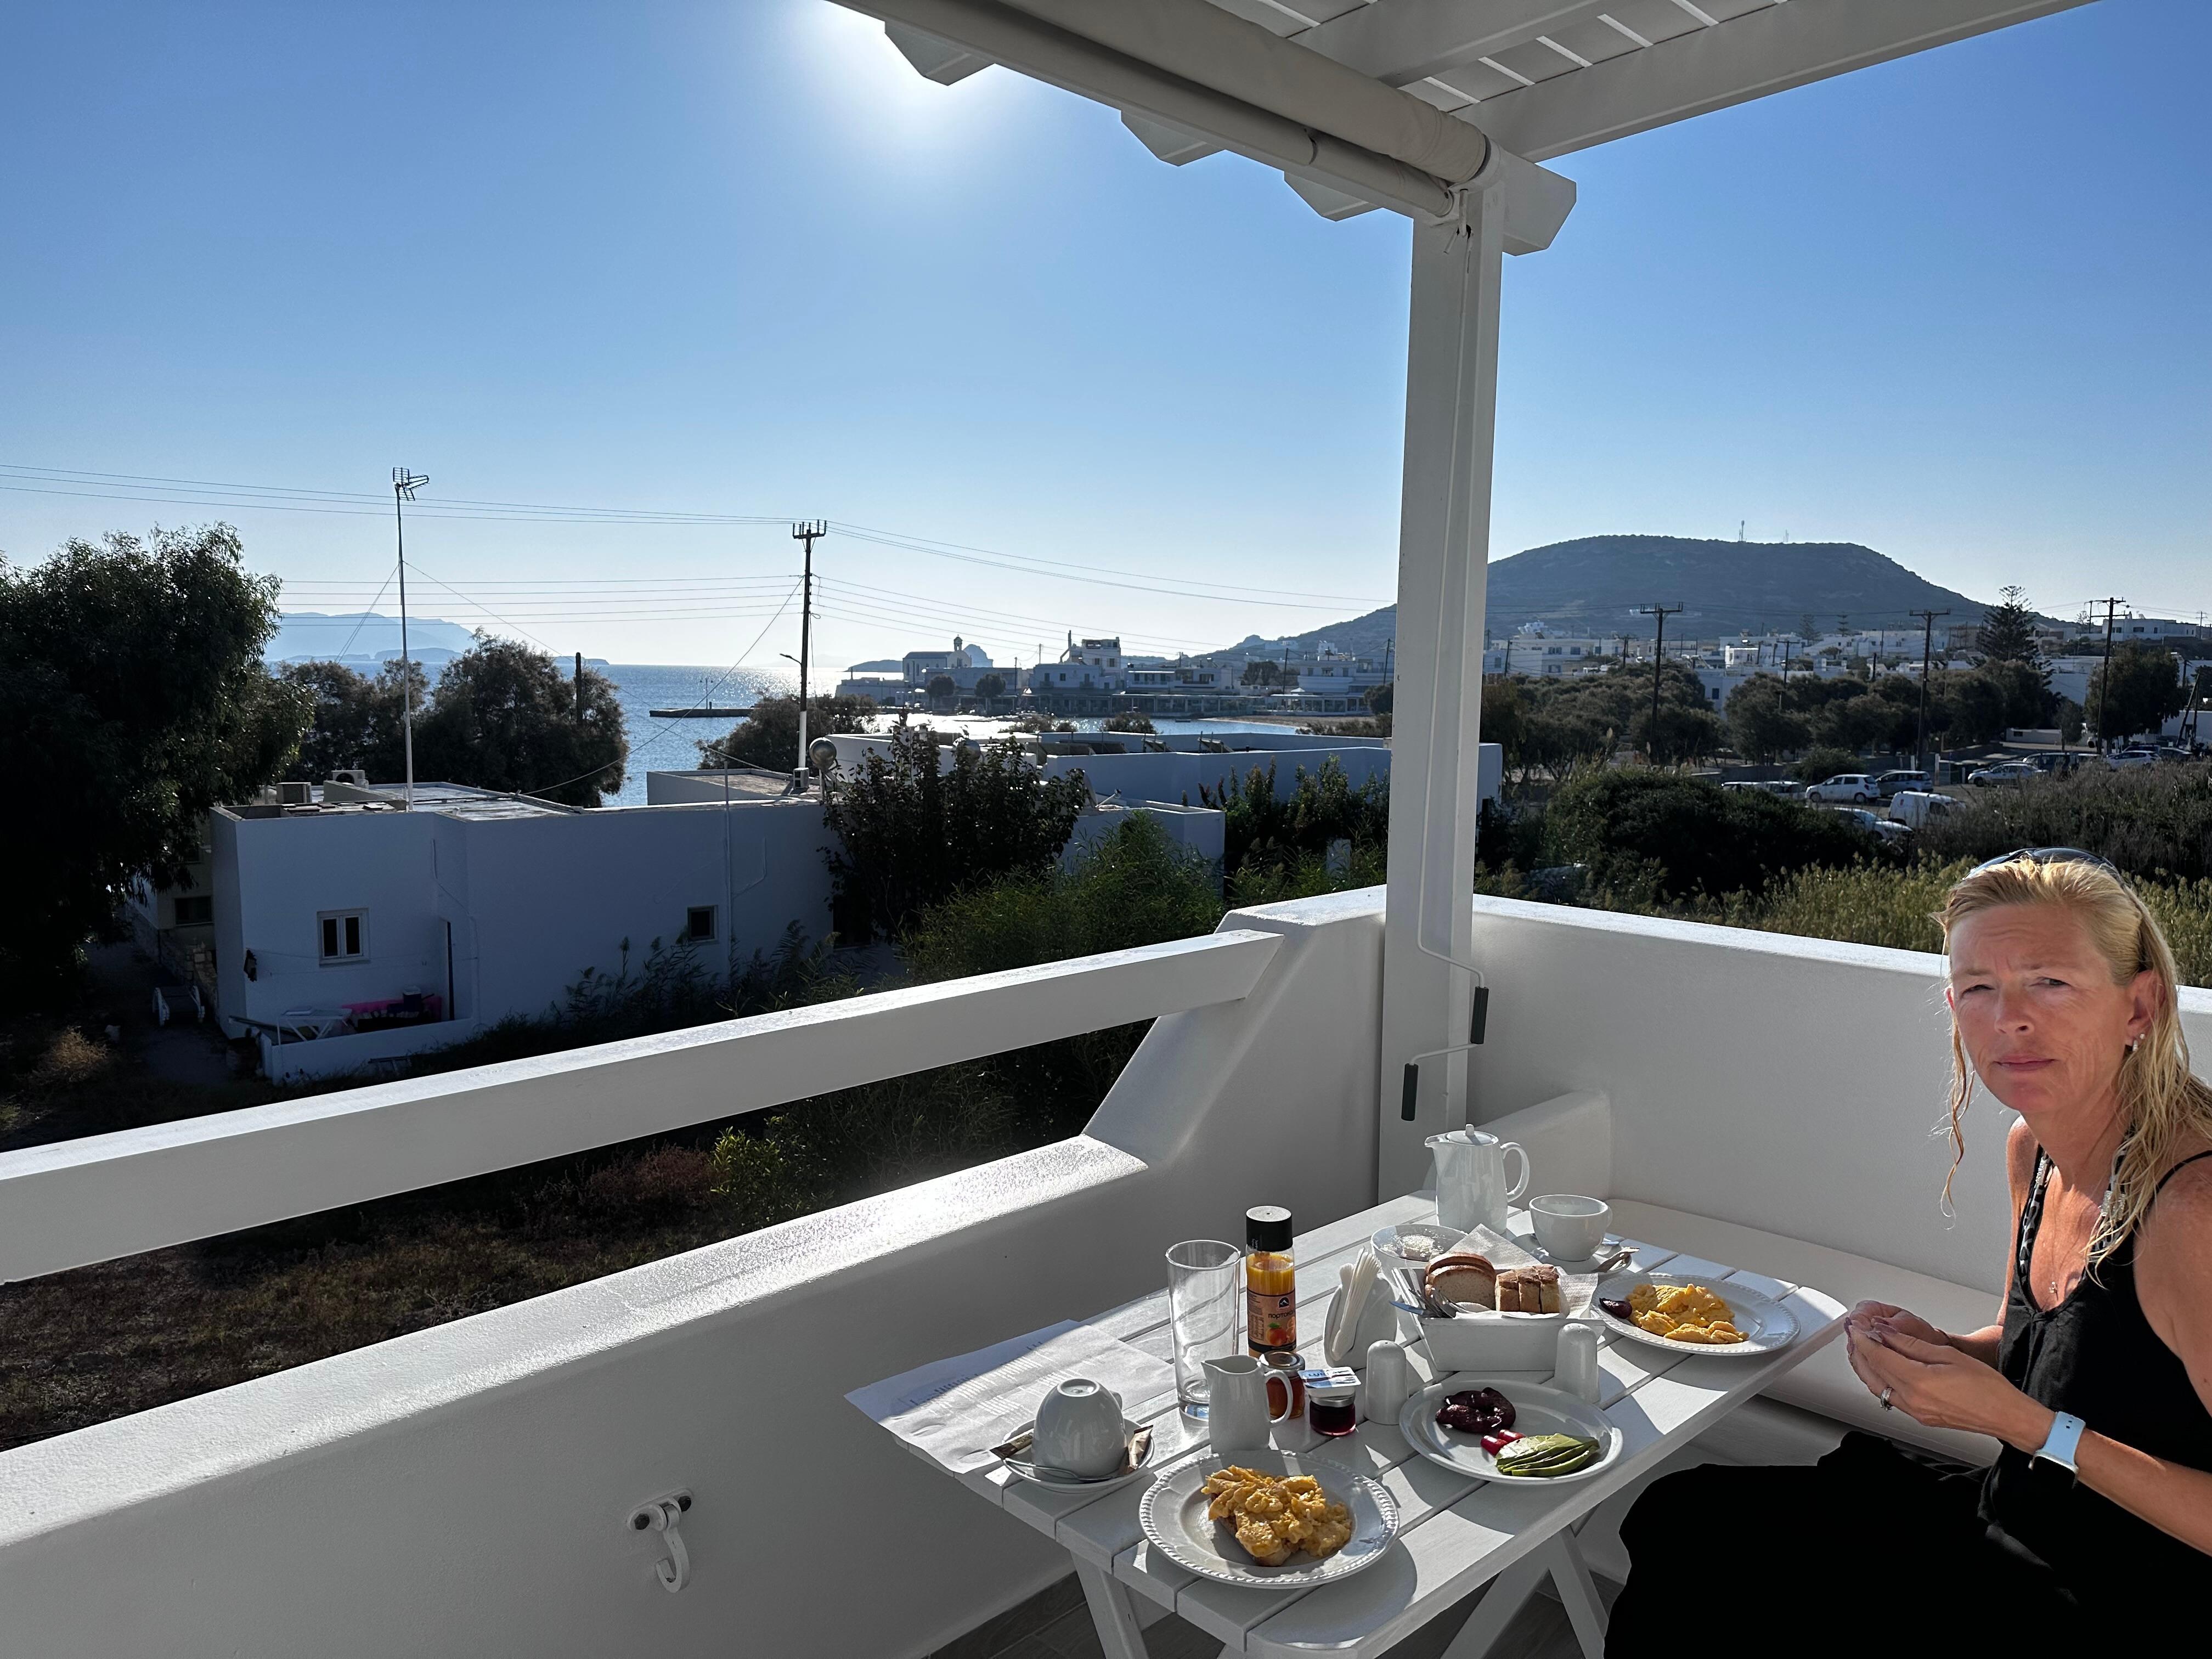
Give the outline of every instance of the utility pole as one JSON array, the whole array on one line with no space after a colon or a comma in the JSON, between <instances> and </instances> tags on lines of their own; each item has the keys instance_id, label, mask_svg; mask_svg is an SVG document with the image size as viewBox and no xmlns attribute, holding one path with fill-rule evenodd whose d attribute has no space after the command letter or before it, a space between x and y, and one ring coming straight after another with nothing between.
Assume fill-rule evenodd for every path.
<instances>
[{"instance_id":1,"label":"utility pole","mask_svg":"<svg viewBox=\"0 0 2212 1659\"><path fill-rule=\"evenodd\" d=\"M1923 657L1917 725L1915 760L1917 768L1926 770L1927 748L1926 740L1929 685L1932 653L1932 627L1934 619L1951 614L1946 610L1923 610L1908 612L1923 620Z\"/></svg>"},{"instance_id":2,"label":"utility pole","mask_svg":"<svg viewBox=\"0 0 2212 1659\"><path fill-rule=\"evenodd\" d=\"M793 524L791 535L805 544L802 585L802 628L801 647L798 660L799 672L798 735L799 738L798 769L803 777L809 767L808 706L808 666L811 635L811 557L815 539L826 534L826 520L810 520Z\"/></svg>"},{"instance_id":3,"label":"utility pole","mask_svg":"<svg viewBox=\"0 0 2212 1659\"><path fill-rule=\"evenodd\" d=\"M1644 614L1654 616L1656 624L1655 635L1651 731L1648 749L1648 763L1655 767L1658 764L1660 724L1661 672L1663 660L1663 634L1665 617L1671 614L1678 614L1685 608L1680 605L1671 607L1656 604L1644 609Z\"/></svg>"},{"instance_id":4,"label":"utility pole","mask_svg":"<svg viewBox=\"0 0 2212 1659\"><path fill-rule=\"evenodd\" d=\"M2099 707L2097 722L2097 741L2100 750L2106 748L2109 693L2109 670L2112 647L2116 607L2118 603L2125 602L2123 598L2111 597L2100 601L2091 602L2106 604L2107 610L2105 646L2100 679Z\"/></svg>"},{"instance_id":5,"label":"utility pole","mask_svg":"<svg viewBox=\"0 0 2212 1659\"><path fill-rule=\"evenodd\" d=\"M411 738L412 692L412 666L409 643L402 501L414 500L416 490L430 481L427 475L416 475L403 466L393 468L392 475L395 500L395 526L398 558L398 593L401 610L404 750L404 801L410 811L413 804L414 768Z\"/></svg>"}]
</instances>

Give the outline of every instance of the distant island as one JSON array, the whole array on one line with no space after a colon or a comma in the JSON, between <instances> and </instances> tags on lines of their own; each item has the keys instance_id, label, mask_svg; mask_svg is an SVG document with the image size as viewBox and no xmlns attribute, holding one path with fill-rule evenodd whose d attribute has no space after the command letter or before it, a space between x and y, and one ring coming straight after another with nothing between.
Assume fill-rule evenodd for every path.
<instances>
[{"instance_id":1,"label":"distant island","mask_svg":"<svg viewBox=\"0 0 2212 1659\"><path fill-rule=\"evenodd\" d=\"M1910 627L1915 609L1949 610L1946 625L1978 622L1987 605L1927 580L1875 550L1852 543L1756 542L1621 533L1583 538L1527 550L1492 562L1488 568L1486 634L1498 638L1527 623L1541 621L1555 633L1649 639L1654 621L1637 610L1656 602L1686 608L1667 620L1668 635L1686 640L1797 629L1808 616L1817 630ZM1325 641L1346 654L1379 659L1395 632L1394 605L1278 641L1249 636L1244 647L1279 646L1310 653Z\"/></svg>"}]
</instances>

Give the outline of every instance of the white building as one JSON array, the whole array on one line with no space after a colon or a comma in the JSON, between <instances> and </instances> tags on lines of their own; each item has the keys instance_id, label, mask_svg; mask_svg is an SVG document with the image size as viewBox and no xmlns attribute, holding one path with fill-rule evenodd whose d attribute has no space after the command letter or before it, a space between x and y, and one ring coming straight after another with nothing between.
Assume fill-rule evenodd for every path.
<instances>
[{"instance_id":1,"label":"white building","mask_svg":"<svg viewBox=\"0 0 2212 1659\"><path fill-rule=\"evenodd\" d=\"M228 1035L261 1037L266 1070L278 1079L351 1073L461 1039L508 1015L538 1015L557 1005L587 969L601 975L640 967L653 946L687 948L717 976L776 945L793 922L811 939L828 933L830 892L819 798L785 795L783 780L732 773L728 803L578 810L447 784L416 784L415 810L404 810L397 790L319 786L309 805L219 807L210 817L217 1012Z\"/></svg>"},{"instance_id":2,"label":"white building","mask_svg":"<svg viewBox=\"0 0 2212 1659\"><path fill-rule=\"evenodd\" d=\"M1057 662L1038 665L1031 674L1031 687L1037 691L1097 692L1121 690L1127 685L1129 670L1118 637L1097 637L1070 641Z\"/></svg>"}]
</instances>

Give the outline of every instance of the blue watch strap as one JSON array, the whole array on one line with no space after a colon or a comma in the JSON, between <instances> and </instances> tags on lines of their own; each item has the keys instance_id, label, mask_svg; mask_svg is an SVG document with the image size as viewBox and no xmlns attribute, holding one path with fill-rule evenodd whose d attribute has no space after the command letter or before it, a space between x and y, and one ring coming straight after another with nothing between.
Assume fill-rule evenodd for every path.
<instances>
[{"instance_id":1,"label":"blue watch strap","mask_svg":"<svg viewBox=\"0 0 2212 1659\"><path fill-rule=\"evenodd\" d=\"M2043 1445L2031 1455L2030 1463L2050 1462L2063 1467L2069 1474L2077 1474L2078 1444L2086 1425L2081 1418L2064 1412L2057 1412L2050 1431Z\"/></svg>"}]
</instances>

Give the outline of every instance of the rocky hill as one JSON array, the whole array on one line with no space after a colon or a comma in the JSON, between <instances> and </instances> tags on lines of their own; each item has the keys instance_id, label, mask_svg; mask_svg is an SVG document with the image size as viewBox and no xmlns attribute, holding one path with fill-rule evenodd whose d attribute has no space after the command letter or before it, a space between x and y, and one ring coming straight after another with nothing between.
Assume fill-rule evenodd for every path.
<instances>
[{"instance_id":1,"label":"rocky hill","mask_svg":"<svg viewBox=\"0 0 2212 1659\"><path fill-rule=\"evenodd\" d=\"M1666 620L1669 637L1711 639L1774 629L1834 629L1913 626L1915 609L1949 610L1945 624L1978 621L1984 604L1928 581L1878 551L1853 543L1760 543L1643 535L1604 535L1550 544L1492 562L1489 568L1488 632L1494 637L1530 621L1543 621L1553 632L1650 638L1655 624L1637 610L1656 603L1685 607ZM1378 657L1395 631L1395 605L1279 641L1246 641L1246 646L1282 643L1310 650L1325 640L1346 653Z\"/></svg>"}]
</instances>

